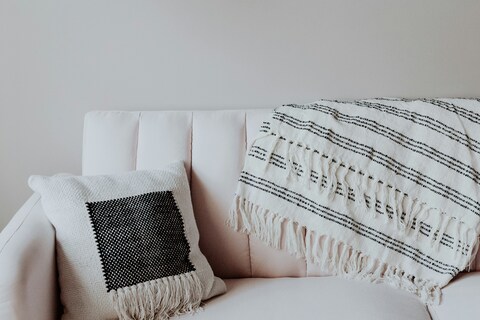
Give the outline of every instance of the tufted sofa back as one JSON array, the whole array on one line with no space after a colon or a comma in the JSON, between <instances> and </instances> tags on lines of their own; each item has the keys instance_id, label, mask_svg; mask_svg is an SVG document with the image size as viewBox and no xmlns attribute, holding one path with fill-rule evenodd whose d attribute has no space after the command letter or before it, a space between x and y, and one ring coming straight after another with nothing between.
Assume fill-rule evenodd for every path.
<instances>
[{"instance_id":1,"label":"tufted sofa back","mask_svg":"<svg viewBox=\"0 0 480 320\"><path fill-rule=\"evenodd\" d=\"M200 246L218 276L225 278L250 277L292 277L321 275L320 271L314 266L292 257L287 254L267 247L255 238L235 232L225 225L238 177L243 165L246 150L256 135L261 124L271 110L267 109L220 111L199 111L193 112L181 111L115 112L90 112L85 116L83 151L83 175L115 173L124 171L159 168L176 160L183 160L186 164L191 186L192 199L197 223L200 233ZM480 262L477 257L477 267Z\"/></svg>"}]
</instances>

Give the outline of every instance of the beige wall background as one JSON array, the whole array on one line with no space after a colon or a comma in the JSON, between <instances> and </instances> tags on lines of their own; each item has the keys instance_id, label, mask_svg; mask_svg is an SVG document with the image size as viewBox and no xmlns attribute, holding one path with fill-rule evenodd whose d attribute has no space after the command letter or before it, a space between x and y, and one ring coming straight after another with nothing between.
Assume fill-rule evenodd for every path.
<instances>
[{"instance_id":1,"label":"beige wall background","mask_svg":"<svg viewBox=\"0 0 480 320\"><path fill-rule=\"evenodd\" d=\"M177 0L173 1L151 0L84 0L80 1L62 0L0 0L0 230L30 194L26 181L30 174L51 174L61 172L80 173L83 113L93 109L148 110L179 109L212 109L270 107L289 102L307 102L322 98L348 99L384 96L418 97L447 96L480 97L480 1L419 0L242 0Z\"/></svg>"}]
</instances>

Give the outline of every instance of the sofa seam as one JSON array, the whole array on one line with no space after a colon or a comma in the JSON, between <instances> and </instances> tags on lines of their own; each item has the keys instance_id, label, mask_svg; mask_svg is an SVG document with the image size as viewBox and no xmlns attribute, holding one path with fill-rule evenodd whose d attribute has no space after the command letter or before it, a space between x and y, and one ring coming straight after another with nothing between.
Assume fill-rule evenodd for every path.
<instances>
[{"instance_id":1,"label":"sofa seam","mask_svg":"<svg viewBox=\"0 0 480 320\"><path fill-rule=\"evenodd\" d=\"M81 171L82 175L84 174L85 160L86 159L85 155L87 148L86 146L87 142L86 138L87 126L87 121L88 123L87 117L88 117L90 113L87 113L84 117L83 129L82 138L82 160Z\"/></svg>"},{"instance_id":2,"label":"sofa seam","mask_svg":"<svg viewBox=\"0 0 480 320\"><path fill-rule=\"evenodd\" d=\"M134 149L134 157L133 170L137 170L138 158L138 153L139 137L140 125L142 114L142 112L138 112L137 120L136 133L136 141Z\"/></svg>"},{"instance_id":3,"label":"sofa seam","mask_svg":"<svg viewBox=\"0 0 480 320\"><path fill-rule=\"evenodd\" d=\"M190 166L189 170L190 174L189 177L190 181L189 182L191 187L192 180L193 168L193 129L194 115L194 111L190 112L190 135L189 148L189 152L190 160L189 158ZM190 192L192 198L192 190L190 186Z\"/></svg>"},{"instance_id":4,"label":"sofa seam","mask_svg":"<svg viewBox=\"0 0 480 320\"><path fill-rule=\"evenodd\" d=\"M41 198L39 197L32 205L28 210L28 212L22 220L17 227L8 238L0 249L0 254L2 254L4 250L7 246L8 244L11 240L16 234L21 227L22 227L26 220L30 215L34 208L40 200Z\"/></svg>"},{"instance_id":5,"label":"sofa seam","mask_svg":"<svg viewBox=\"0 0 480 320\"><path fill-rule=\"evenodd\" d=\"M251 241L250 236L251 235L247 234L247 242L248 250L249 262L250 274L250 278L253 278L253 265L252 260ZM244 140L245 146L244 151L244 155L246 155L248 147L247 130L247 111L245 111L244 114ZM244 162L242 166L246 165L245 164L245 159L244 157Z\"/></svg>"}]
</instances>

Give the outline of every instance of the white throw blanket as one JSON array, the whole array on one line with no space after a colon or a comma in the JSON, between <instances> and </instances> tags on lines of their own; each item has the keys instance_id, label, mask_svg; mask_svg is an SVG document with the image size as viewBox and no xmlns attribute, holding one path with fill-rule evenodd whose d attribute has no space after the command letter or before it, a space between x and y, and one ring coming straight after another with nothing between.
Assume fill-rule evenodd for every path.
<instances>
[{"instance_id":1,"label":"white throw blanket","mask_svg":"<svg viewBox=\"0 0 480 320\"><path fill-rule=\"evenodd\" d=\"M288 105L277 108L263 125L246 158L245 166L241 174L229 221L233 228L256 236L272 247L284 249L300 258L304 258L337 275L374 282L384 282L417 294L427 304L439 304L441 289L457 274L469 266L477 251L480 216L480 101L473 99L430 99L414 100L392 99L373 99L350 102L324 100L305 105Z\"/></svg>"}]
</instances>

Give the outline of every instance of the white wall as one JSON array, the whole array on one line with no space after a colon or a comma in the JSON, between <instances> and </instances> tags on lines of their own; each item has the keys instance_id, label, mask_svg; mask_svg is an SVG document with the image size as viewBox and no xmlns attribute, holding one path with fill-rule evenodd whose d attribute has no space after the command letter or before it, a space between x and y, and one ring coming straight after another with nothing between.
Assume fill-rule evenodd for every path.
<instances>
[{"instance_id":1,"label":"white wall","mask_svg":"<svg viewBox=\"0 0 480 320\"><path fill-rule=\"evenodd\" d=\"M52 174L58 172L80 173L82 125L83 113L93 109L164 109L269 107L288 102L306 102L321 98L355 98L385 96L480 96L480 1L422 0L298 0L294 1L278 0L171 0L111 0L41 0L0 0L0 230L30 193L25 180L31 174Z\"/></svg>"}]
</instances>

